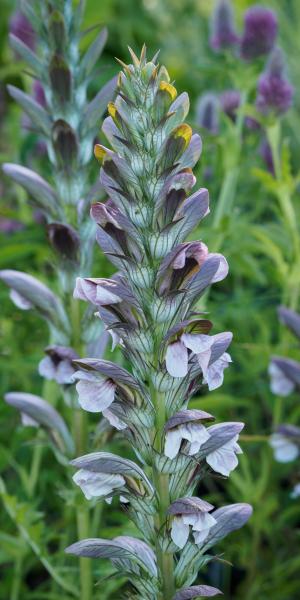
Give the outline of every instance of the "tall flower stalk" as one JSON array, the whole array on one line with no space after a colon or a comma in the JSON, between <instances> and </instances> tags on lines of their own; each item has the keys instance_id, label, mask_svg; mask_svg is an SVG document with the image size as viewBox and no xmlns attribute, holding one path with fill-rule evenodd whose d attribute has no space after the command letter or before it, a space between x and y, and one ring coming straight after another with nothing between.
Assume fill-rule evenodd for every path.
<instances>
[{"instance_id":1,"label":"tall flower stalk","mask_svg":"<svg viewBox=\"0 0 300 600\"><path fill-rule=\"evenodd\" d=\"M74 295L93 304L113 339L123 350L129 370L109 361L90 358L74 360L79 401L84 410L102 413L128 440L138 462L107 452L96 452L77 457L71 464L78 469L73 478L88 500L103 497L110 502L118 495L122 506L140 532L141 539L125 536L112 539L83 539L68 548L67 552L81 556L110 558L115 567L130 580L134 588L133 598L170 600L217 595L220 591L210 586L193 584L201 568L214 558L205 552L230 532L242 526L252 513L249 504L236 504L217 509L197 496L206 477L228 476L238 463L236 454L242 452L237 442L243 423L223 423L206 426L215 418L205 411L188 409L189 401L195 392L206 384L211 391L222 384L225 369L231 360L227 350L233 335L229 332L208 335L213 324L195 309L195 303L210 284L220 281L227 275L228 265L223 255L210 253L201 241L185 242L187 237L209 211L208 191L202 188L190 194L196 182L192 170L201 155L201 140L185 122L190 105L186 92L178 96L165 67L157 65L156 56L148 63L144 46L139 59L131 50L132 64L124 64L118 80L118 94L115 102L108 105L109 116L104 120L103 130L112 149L96 144L95 154L101 163L100 180L109 197L106 203L93 203L91 210L92 219L98 224L97 241L118 271L111 279L78 278Z\"/></svg>"},{"instance_id":2,"label":"tall flower stalk","mask_svg":"<svg viewBox=\"0 0 300 600\"><path fill-rule=\"evenodd\" d=\"M76 277L91 268L93 252L92 224L89 218L88 208L91 197L101 198L101 186L91 188L89 166L98 122L114 92L116 80L109 81L92 100L88 100L88 86L95 74L95 68L107 38L106 29L101 30L83 56L78 49L82 35L81 29L84 2L74 9L71 0L55 0L36 2L21 2L23 16L18 16L19 28L14 27L10 36L11 47L26 62L34 79L35 97L9 85L9 92L26 114L31 128L42 136L46 144L51 171L50 183L26 166L8 163L3 166L4 172L25 188L34 207L40 210L46 223L49 242L53 250L56 278L54 282L55 292L33 276L10 269L0 271L0 277L11 289L10 296L18 307L25 310L33 308L48 322L50 334L45 358L39 363L39 373L46 380L55 380L67 405L68 423L64 422L61 416L51 405L52 397L44 399L26 392L13 392L6 395L6 402L20 410L24 425L35 425L46 430L57 457L62 462L87 448L87 431L85 415L79 409L71 385L74 372L72 362L87 346L94 357L101 355L101 346L94 344L95 335L100 338L101 324L89 323L89 314L84 315L85 329L80 328L82 316L79 304L70 297ZM89 600L91 592L90 568L86 561L81 561L81 600ZM42 456L41 445L37 445L33 453L30 492L32 497L37 482ZM78 535L88 534L88 510L79 506L77 510ZM28 44L24 22L30 25L32 44Z\"/></svg>"}]
</instances>

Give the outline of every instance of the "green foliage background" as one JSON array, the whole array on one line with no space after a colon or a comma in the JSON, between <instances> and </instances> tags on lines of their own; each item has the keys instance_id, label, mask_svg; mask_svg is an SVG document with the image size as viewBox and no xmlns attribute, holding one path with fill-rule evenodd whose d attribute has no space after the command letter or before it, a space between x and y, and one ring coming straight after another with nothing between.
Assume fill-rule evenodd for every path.
<instances>
[{"instance_id":1,"label":"green foliage background","mask_svg":"<svg viewBox=\"0 0 300 600\"><path fill-rule=\"evenodd\" d=\"M282 301L290 303L292 283L299 286L300 272L293 272L294 261L289 230L281 214L277 185L266 171L259 153L260 133L253 132L244 137L238 162L239 173L236 191L232 191L232 206L217 230L213 226L214 211L228 168L228 159L234 150L231 125L225 120L216 139L203 132L204 150L197 183L210 188L211 214L203 223L199 235L213 250L218 243L230 264L230 276L210 294L206 307L215 322L215 331L232 330L234 334L232 349L234 364L226 373L224 387L208 395L194 399L194 405L215 414L218 420L244 420L246 424L242 444L244 451L239 467L226 482L216 478L211 488L198 491L217 505L229 502L250 502L254 508L254 515L247 526L227 539L220 551L226 553L203 574L204 581L223 589L225 598L239 600L295 600L299 598L300 542L300 500L291 500L290 492L297 479L297 464L276 464L268 444L268 436L276 424L283 422L300 423L300 403L296 394L282 401L270 393L267 369L270 355L275 352L297 357L292 337L280 330L275 309ZM72 525L71 487L64 466L59 466L46 446L35 496L30 497L27 477L31 464L32 446L37 442L33 430L20 427L18 415L1 400L0 405L0 468L6 487L0 486L3 504L0 514L0 598L14 600L70 599L74 596L60 585L66 574L76 588L78 561L63 554L63 548L77 537ZM229 63L226 68L208 46L209 20L213 2L207 0L87 0L85 23L87 28L99 23L108 26L109 38L102 60L108 67L91 86L94 93L102 81L119 70L114 57L127 61L127 44L138 50L145 41L150 55L161 49L160 61L166 65L179 91L187 90L191 99L190 123L194 124L196 99L205 91L221 91L229 87L233 68ZM20 312L8 299L7 288L0 287L1 311L0 398L8 390L18 389L40 394L43 386L36 368L48 340L45 325L31 312ZM13 9L12 2L2 0L0 30L0 77L3 83L0 94L0 160L34 165L47 176L47 160L36 153L36 137L21 127L21 112L4 90L7 82L29 90L30 81L21 62L16 61L7 43L8 24ZM55 278L44 227L33 219L33 212L24 191L6 179L1 182L1 217L16 219L24 224L23 229L10 235L1 233L0 268L15 268L51 280ZM300 65L300 4L298 0L266 0L265 4L276 10L280 24L280 42L288 58L290 78L295 88L294 108L282 119L283 181L288 188L299 224ZM127 591L124 582L110 577L112 570L108 564L94 562L95 600L118 599ZM93 536L108 537L133 531L125 516L105 505L102 509L101 528L92 532ZM100 251L96 251L94 273L104 277L110 269ZM234 5L240 27L244 9L254 3L244 0L235 0ZM117 439L109 442L109 449L127 453L126 446ZM48 392L61 409L57 389L50 383ZM83 41L83 48L93 36L92 31ZM293 298L294 309L299 309L297 294ZM50 578L48 558L55 575ZM91 419L91 435L95 427L96 419Z\"/></svg>"}]
</instances>

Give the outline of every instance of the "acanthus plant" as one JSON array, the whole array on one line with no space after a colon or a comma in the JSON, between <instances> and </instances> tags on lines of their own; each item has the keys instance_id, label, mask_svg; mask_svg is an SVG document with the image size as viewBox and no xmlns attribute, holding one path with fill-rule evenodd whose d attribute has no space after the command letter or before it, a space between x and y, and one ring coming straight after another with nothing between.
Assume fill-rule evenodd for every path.
<instances>
[{"instance_id":1,"label":"acanthus plant","mask_svg":"<svg viewBox=\"0 0 300 600\"><path fill-rule=\"evenodd\" d=\"M74 296L91 303L113 338L113 345L120 344L129 370L110 361L92 358L76 359L73 363L78 369L74 376L81 406L87 411L103 413L113 426L127 438L138 462L107 452L95 452L78 457L71 464L77 469L73 480L82 490L87 500L105 498L110 503L115 495L140 532L141 539L122 535L113 539L82 539L65 550L81 557L109 558L120 574L126 576L134 586L130 598L176 600L217 595L220 591L210 586L193 585L200 569L216 557L206 553L214 544L247 521L253 509L247 504L235 504L216 509L197 495L206 477L228 476L238 463L237 454L241 452L237 439L244 423L229 422L209 425L215 418L205 411L188 409L190 397L206 383L211 391L222 384L224 372L231 360L227 350L232 338L231 332L209 335L213 324L194 306L208 286L225 278L229 269L223 255L210 253L202 241L184 241L209 211L208 191L202 188L191 194L196 181L192 170L201 155L201 138L184 122L190 106L186 92L178 96L165 67L158 65L156 57L147 63L145 46L139 59L131 50L132 64L124 64L118 80L118 94L115 102L108 105L109 116L105 119L102 128L112 149L99 145L95 145L95 154L101 163L100 179L109 199L92 205L91 216L98 226L97 242L118 271L111 279L78 278Z\"/></svg>"},{"instance_id":2,"label":"acanthus plant","mask_svg":"<svg viewBox=\"0 0 300 600\"><path fill-rule=\"evenodd\" d=\"M75 7L71 0L29 1L21 1L22 13L12 20L11 47L27 64L34 80L32 96L13 86L9 86L9 92L26 114L31 128L43 138L47 149L51 174L50 183L34 171L18 164L4 164L3 171L28 192L32 205L41 212L46 223L48 239L53 251L55 277L54 281L55 291L30 274L8 269L0 271L0 278L10 289L11 300L22 310L34 309L49 325L50 337L45 358L39 363L39 373L47 380L56 381L67 406L64 410L68 424L51 404L52 397L44 398L25 392L9 392L4 399L21 412L24 425L35 425L46 430L58 459L64 463L76 453L84 451L87 441L87 430L84 415L78 408L77 399L71 384L74 371L72 360L80 355L84 347L88 347L93 356L102 356L101 324L94 322L89 311L82 315L78 304L71 296L76 277L91 268L93 252L92 224L89 217L90 198L101 198L101 185L91 187L89 166L99 121L114 94L116 79L112 79L105 84L93 99L88 99L88 88L96 73L97 65L107 38L107 29L101 30L83 55L79 49L83 34L81 30L84 2ZM38 444L32 453L35 476L31 481L30 496L34 495L43 448ZM79 507L77 518L79 530L88 530L86 511ZM83 564L82 577L85 581L82 598L90 598L88 568ZM81 318L86 326L81 329Z\"/></svg>"}]
</instances>

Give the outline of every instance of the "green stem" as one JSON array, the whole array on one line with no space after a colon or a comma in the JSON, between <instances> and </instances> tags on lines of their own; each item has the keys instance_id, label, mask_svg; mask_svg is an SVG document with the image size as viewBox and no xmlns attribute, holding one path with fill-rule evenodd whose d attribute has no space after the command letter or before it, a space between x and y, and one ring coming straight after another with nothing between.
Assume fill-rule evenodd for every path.
<instances>
[{"instance_id":1,"label":"green stem","mask_svg":"<svg viewBox=\"0 0 300 600\"><path fill-rule=\"evenodd\" d=\"M88 432L88 426L87 413L80 408L74 407L73 412L73 431L77 456L85 454L87 450ZM75 350L80 354L82 353L81 320L80 303L75 299L71 299L70 311L72 332L72 343ZM80 578L81 600L91 600L93 583L92 574L92 565L89 559L81 557L79 562L80 572ZM76 511L77 532L80 539L88 538L90 534L90 519L89 508L86 506L77 506Z\"/></svg>"},{"instance_id":2,"label":"green stem","mask_svg":"<svg viewBox=\"0 0 300 600\"><path fill-rule=\"evenodd\" d=\"M43 451L43 447L41 443L38 443L34 448L33 453L28 484L28 495L30 499L34 497L35 491L39 476L42 459Z\"/></svg>"},{"instance_id":3,"label":"green stem","mask_svg":"<svg viewBox=\"0 0 300 600\"><path fill-rule=\"evenodd\" d=\"M87 558L80 557L80 573L81 591L80 600L91 600L92 596L92 585L93 587L91 564L91 560ZM76 516L77 520L77 528L79 539L84 539L89 537L90 524L89 511L88 506L81 506L77 508L77 512Z\"/></svg>"},{"instance_id":4,"label":"green stem","mask_svg":"<svg viewBox=\"0 0 300 600\"><path fill-rule=\"evenodd\" d=\"M156 550L157 558L162 580L162 591L158 600L172 600L175 593L174 568L174 559L172 553L168 553L163 551L160 544L159 535L157 535L156 542ZM166 522L167 514L167 510L170 504L169 483L169 475L165 474L159 473L153 464L153 479L155 484L158 500L158 512L156 516L156 527L158 532L162 532ZM164 395L151 388L152 395L152 400L154 404L156 412L156 420L155 429L153 433L154 447L157 452L161 451L163 431L166 420L165 404Z\"/></svg>"}]
</instances>

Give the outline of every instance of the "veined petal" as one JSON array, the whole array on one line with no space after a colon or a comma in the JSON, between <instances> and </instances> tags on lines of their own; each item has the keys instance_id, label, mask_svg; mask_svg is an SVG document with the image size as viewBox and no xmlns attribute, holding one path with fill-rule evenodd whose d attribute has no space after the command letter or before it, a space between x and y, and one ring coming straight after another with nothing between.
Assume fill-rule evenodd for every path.
<instances>
[{"instance_id":1,"label":"veined petal","mask_svg":"<svg viewBox=\"0 0 300 600\"><path fill-rule=\"evenodd\" d=\"M124 486L125 484L125 480L123 476L116 474L97 473L83 469L80 469L73 477L73 481L81 488L87 500L89 500L95 497L102 497L111 494L114 490Z\"/></svg>"},{"instance_id":2,"label":"veined petal","mask_svg":"<svg viewBox=\"0 0 300 600\"><path fill-rule=\"evenodd\" d=\"M226 351L223 355L209 366L206 373L204 382L208 384L209 391L219 388L223 383L224 377L224 370L228 367L230 362L232 362L230 355Z\"/></svg>"},{"instance_id":3,"label":"veined petal","mask_svg":"<svg viewBox=\"0 0 300 600\"><path fill-rule=\"evenodd\" d=\"M171 376L176 377L185 377L188 371L188 355L187 350L184 344L180 341L169 344L166 353L166 366L167 370Z\"/></svg>"},{"instance_id":4,"label":"veined petal","mask_svg":"<svg viewBox=\"0 0 300 600\"><path fill-rule=\"evenodd\" d=\"M189 525L185 524L182 517L176 517L176 516L173 518L171 532L171 537L174 543L181 549L184 547L188 539L189 535Z\"/></svg>"},{"instance_id":5,"label":"veined petal","mask_svg":"<svg viewBox=\"0 0 300 600\"><path fill-rule=\"evenodd\" d=\"M188 453L189 455L193 455L197 453L203 444L208 440L210 436L206 429L203 425L195 423L188 423L180 427L182 434L181 432L182 437L190 442L190 447Z\"/></svg>"},{"instance_id":6,"label":"veined petal","mask_svg":"<svg viewBox=\"0 0 300 600\"><path fill-rule=\"evenodd\" d=\"M235 450L235 446L238 436L235 436L234 438L222 446L206 456L206 461L216 472L220 473L225 476L228 476L232 470L236 468L238 464L238 460L236 456Z\"/></svg>"},{"instance_id":7,"label":"veined petal","mask_svg":"<svg viewBox=\"0 0 300 600\"><path fill-rule=\"evenodd\" d=\"M172 459L176 457L180 449L181 444L182 440L182 434L180 428L174 428L174 429L167 431L165 438L165 444L164 453L168 458Z\"/></svg>"},{"instance_id":8,"label":"veined petal","mask_svg":"<svg viewBox=\"0 0 300 600\"><path fill-rule=\"evenodd\" d=\"M219 258L219 266L217 271L213 277L212 279L212 283L218 282L223 280L227 276L229 269L228 263L226 259L222 254L214 253L209 253L209 257L215 257Z\"/></svg>"},{"instance_id":9,"label":"veined petal","mask_svg":"<svg viewBox=\"0 0 300 600\"><path fill-rule=\"evenodd\" d=\"M110 410L106 408L103 412L103 416L109 421L110 425L118 430L123 430L127 428L127 425L120 419Z\"/></svg>"},{"instance_id":10,"label":"veined petal","mask_svg":"<svg viewBox=\"0 0 300 600\"><path fill-rule=\"evenodd\" d=\"M85 410L89 412L101 412L109 407L112 403L114 399L116 386L110 379L100 379L99 377L95 377L89 380L85 378L81 378L76 385L77 392L79 397L78 398L80 406Z\"/></svg>"},{"instance_id":11,"label":"veined petal","mask_svg":"<svg viewBox=\"0 0 300 600\"><path fill-rule=\"evenodd\" d=\"M194 354L198 354L206 351L210 349L214 342L214 336L210 336L203 334L189 334L185 333L181 335L181 340L187 348L191 350Z\"/></svg>"},{"instance_id":12,"label":"veined petal","mask_svg":"<svg viewBox=\"0 0 300 600\"><path fill-rule=\"evenodd\" d=\"M207 374L208 366L210 361L211 355L211 349L209 349L205 351L198 354L197 355L197 359L200 366L201 367L204 379L204 381Z\"/></svg>"}]
</instances>

